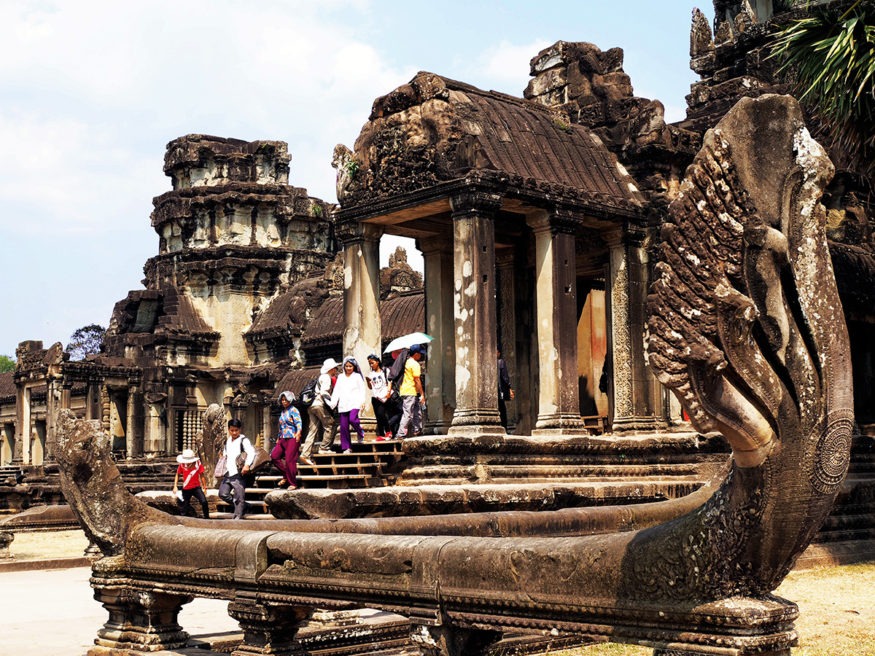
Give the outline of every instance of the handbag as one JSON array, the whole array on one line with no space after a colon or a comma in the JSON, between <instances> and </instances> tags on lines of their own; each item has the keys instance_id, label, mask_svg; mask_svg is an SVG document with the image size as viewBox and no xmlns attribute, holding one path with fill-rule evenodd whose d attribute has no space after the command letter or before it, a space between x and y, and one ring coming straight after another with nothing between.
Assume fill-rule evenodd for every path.
<instances>
[{"instance_id":1,"label":"handbag","mask_svg":"<svg viewBox=\"0 0 875 656\"><path fill-rule=\"evenodd\" d=\"M255 457L250 467L250 473L262 468L270 462L270 455L263 447L257 446L254 447L255 453ZM246 452L241 450L241 453L237 456L236 461L238 472L241 472L246 460Z\"/></svg>"},{"instance_id":2,"label":"handbag","mask_svg":"<svg viewBox=\"0 0 875 656\"><path fill-rule=\"evenodd\" d=\"M222 454L217 461L214 471L214 476L216 479L223 478L228 472L226 455Z\"/></svg>"}]
</instances>

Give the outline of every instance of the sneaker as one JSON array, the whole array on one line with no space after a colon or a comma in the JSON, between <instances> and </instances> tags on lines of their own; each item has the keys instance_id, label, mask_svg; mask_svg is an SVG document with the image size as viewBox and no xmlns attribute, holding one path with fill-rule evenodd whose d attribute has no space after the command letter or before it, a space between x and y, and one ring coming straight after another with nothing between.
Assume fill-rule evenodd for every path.
<instances>
[{"instance_id":1,"label":"sneaker","mask_svg":"<svg viewBox=\"0 0 875 656\"><path fill-rule=\"evenodd\" d=\"M383 442L381 441L386 441L387 438L386 437L382 435L378 435L376 438L376 441Z\"/></svg>"},{"instance_id":2,"label":"sneaker","mask_svg":"<svg viewBox=\"0 0 875 656\"><path fill-rule=\"evenodd\" d=\"M343 454L350 454L352 453L351 449L347 449L343 451Z\"/></svg>"},{"instance_id":3,"label":"sneaker","mask_svg":"<svg viewBox=\"0 0 875 656\"><path fill-rule=\"evenodd\" d=\"M310 458L306 457L302 457L298 460L300 460L300 462L304 464L312 467L316 465L315 464Z\"/></svg>"},{"instance_id":4,"label":"sneaker","mask_svg":"<svg viewBox=\"0 0 875 656\"><path fill-rule=\"evenodd\" d=\"M330 454L334 452L330 449L328 449L320 448L318 452L320 454Z\"/></svg>"}]
</instances>

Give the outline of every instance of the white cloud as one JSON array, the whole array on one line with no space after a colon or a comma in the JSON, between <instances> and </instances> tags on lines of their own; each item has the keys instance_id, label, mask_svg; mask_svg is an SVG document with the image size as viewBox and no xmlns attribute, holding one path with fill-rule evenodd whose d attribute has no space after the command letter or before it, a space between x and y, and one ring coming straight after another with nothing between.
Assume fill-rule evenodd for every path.
<instances>
[{"instance_id":1,"label":"white cloud","mask_svg":"<svg viewBox=\"0 0 875 656\"><path fill-rule=\"evenodd\" d=\"M529 63L533 56L552 43L542 39L536 39L523 44L518 44L502 41L483 50L475 60L474 65L470 73L470 79L485 80L477 85L487 84L495 90L521 96L529 79Z\"/></svg>"},{"instance_id":2,"label":"white cloud","mask_svg":"<svg viewBox=\"0 0 875 656\"><path fill-rule=\"evenodd\" d=\"M330 166L332 149L337 141L353 142L369 112L371 101L412 76L412 69L393 70L373 47L354 38L355 13L367 10L367 2L298 3L294 12L284 3L260 3L258 13L244 3L158 0L149 3L87 2L27 2L0 6L0 90L0 139L15 157L0 161L0 204L17 211L2 213L0 229L22 231L112 229L119 216L137 208L141 215L124 219L148 225L150 199L170 187L160 168L165 142L191 131L247 139L288 140L293 157L292 183L329 200L334 200L334 171ZM328 22L323 15L333 12L344 13L350 23ZM21 214L32 218L22 224Z\"/></svg>"}]
</instances>

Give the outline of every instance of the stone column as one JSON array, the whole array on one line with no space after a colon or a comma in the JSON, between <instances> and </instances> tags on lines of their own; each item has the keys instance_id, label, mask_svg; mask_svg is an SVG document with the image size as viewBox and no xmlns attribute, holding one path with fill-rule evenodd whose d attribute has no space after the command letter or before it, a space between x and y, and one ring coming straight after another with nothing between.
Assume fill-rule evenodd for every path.
<instances>
[{"instance_id":1,"label":"stone column","mask_svg":"<svg viewBox=\"0 0 875 656\"><path fill-rule=\"evenodd\" d=\"M16 437L13 458L13 464L30 464L30 451L32 427L31 424L31 394L30 389L25 383L17 387L16 396Z\"/></svg>"},{"instance_id":2,"label":"stone column","mask_svg":"<svg viewBox=\"0 0 875 656\"><path fill-rule=\"evenodd\" d=\"M455 393L455 348L453 308L453 257L452 240L433 237L420 247L424 258L424 277L426 316L426 331L434 340L429 344L428 373L426 380L427 418L425 432L429 434L447 434L456 404Z\"/></svg>"},{"instance_id":3,"label":"stone column","mask_svg":"<svg viewBox=\"0 0 875 656\"><path fill-rule=\"evenodd\" d=\"M189 636L178 624L178 615L183 605L192 601L194 597L173 595L155 591L133 590L120 580L118 585L94 585L94 597L109 612L109 619L99 631L94 643L99 647L134 653L162 652L181 648L187 644Z\"/></svg>"},{"instance_id":4,"label":"stone column","mask_svg":"<svg viewBox=\"0 0 875 656\"><path fill-rule=\"evenodd\" d=\"M605 236L610 252L610 270L606 281L608 313L608 348L611 365L609 380L609 391L612 398L613 432L651 431L661 426L662 403L660 386L646 366L643 343L645 320L645 303L649 279L647 254L644 245L644 232L627 228L624 234L618 231Z\"/></svg>"},{"instance_id":5,"label":"stone column","mask_svg":"<svg viewBox=\"0 0 875 656\"><path fill-rule=\"evenodd\" d=\"M44 458L44 462L54 462L57 449L57 440L56 431L57 417L60 409L69 407L69 403L64 406L64 395L65 387L61 377L50 377L47 382L46 409L46 440ZM69 388L67 388L67 396L69 399Z\"/></svg>"},{"instance_id":6,"label":"stone column","mask_svg":"<svg viewBox=\"0 0 875 656\"><path fill-rule=\"evenodd\" d=\"M343 351L344 355L352 354L363 368L367 367L366 359L369 353L381 353L381 323L379 301L379 243L382 232L382 227L367 224L352 223L341 226L338 232L344 246L344 318Z\"/></svg>"},{"instance_id":7,"label":"stone column","mask_svg":"<svg viewBox=\"0 0 875 656\"><path fill-rule=\"evenodd\" d=\"M232 652L231 656L250 656L254 654L277 656L305 656L306 652L295 637L300 626L309 619L315 609L311 607L261 603L246 599L237 599L229 603L228 610L229 615L238 621L244 634L243 643Z\"/></svg>"},{"instance_id":8,"label":"stone column","mask_svg":"<svg viewBox=\"0 0 875 656\"><path fill-rule=\"evenodd\" d=\"M580 402L577 381L577 274L574 240L575 223L572 216L543 212L529 217L527 221L535 234L535 298L538 339L538 418L532 435L587 435L580 416Z\"/></svg>"},{"instance_id":9,"label":"stone column","mask_svg":"<svg viewBox=\"0 0 875 656\"><path fill-rule=\"evenodd\" d=\"M425 623L421 623L415 618L411 618L410 633L410 643L417 648L422 656L482 656L488 653L495 644L502 639L503 635L501 631L456 627L445 623L436 625Z\"/></svg>"},{"instance_id":10,"label":"stone column","mask_svg":"<svg viewBox=\"0 0 875 656\"><path fill-rule=\"evenodd\" d=\"M166 409L167 405L165 395L158 393L146 393L145 400L146 416L144 420L144 453L149 454L155 454L164 453L167 440L166 435L167 431L166 426L169 420Z\"/></svg>"},{"instance_id":11,"label":"stone column","mask_svg":"<svg viewBox=\"0 0 875 656\"><path fill-rule=\"evenodd\" d=\"M527 221L535 234L536 282L536 305L539 370L539 396L538 417L533 434L587 434L580 416L577 364L577 347L576 262L573 217L543 212L529 217Z\"/></svg>"},{"instance_id":12,"label":"stone column","mask_svg":"<svg viewBox=\"0 0 875 656\"><path fill-rule=\"evenodd\" d=\"M130 459L136 456L136 446L133 437L136 411L135 406L135 393L136 387L129 387L126 400L125 439L126 457Z\"/></svg>"},{"instance_id":13,"label":"stone column","mask_svg":"<svg viewBox=\"0 0 875 656\"><path fill-rule=\"evenodd\" d=\"M454 305L456 406L449 435L469 436L506 434L499 417L496 353L495 245L493 220L500 206L500 196L493 194L470 192L451 197L454 238L454 270L453 295Z\"/></svg>"},{"instance_id":14,"label":"stone column","mask_svg":"<svg viewBox=\"0 0 875 656\"><path fill-rule=\"evenodd\" d=\"M264 394L261 419L262 427L262 433L264 436L264 443L262 446L270 453L276 439L276 432L274 424L271 418L271 402L268 394Z\"/></svg>"},{"instance_id":15,"label":"stone column","mask_svg":"<svg viewBox=\"0 0 875 656\"><path fill-rule=\"evenodd\" d=\"M511 380L511 386L516 391L519 387L515 379L519 372L516 345L516 332L517 320L516 315L515 254L513 249L506 249L496 255L497 299L497 312L498 340ZM507 408L508 428L513 428L516 424L516 404L514 400L507 399L505 403Z\"/></svg>"}]
</instances>

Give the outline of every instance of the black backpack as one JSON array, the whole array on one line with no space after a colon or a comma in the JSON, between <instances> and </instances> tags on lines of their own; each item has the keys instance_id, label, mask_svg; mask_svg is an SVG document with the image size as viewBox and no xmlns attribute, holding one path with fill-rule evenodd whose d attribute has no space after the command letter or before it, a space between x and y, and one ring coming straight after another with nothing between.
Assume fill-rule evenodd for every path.
<instances>
[{"instance_id":1,"label":"black backpack","mask_svg":"<svg viewBox=\"0 0 875 656\"><path fill-rule=\"evenodd\" d=\"M398 386L404 375L405 365L409 355L409 349L403 348L389 369L387 375L388 380L393 384L393 388Z\"/></svg>"},{"instance_id":2,"label":"black backpack","mask_svg":"<svg viewBox=\"0 0 875 656\"><path fill-rule=\"evenodd\" d=\"M302 389L299 395L300 402L303 406L308 407L312 404L315 399L316 393L316 389L318 385L319 377L317 376L308 382Z\"/></svg>"}]
</instances>

